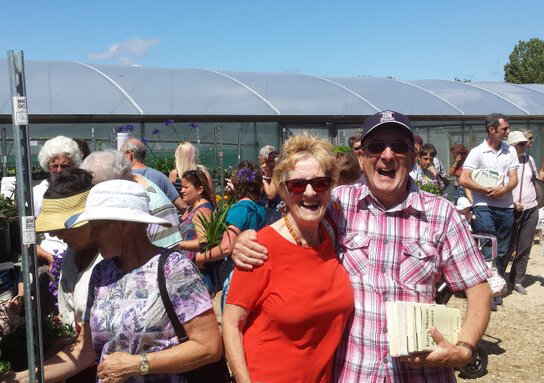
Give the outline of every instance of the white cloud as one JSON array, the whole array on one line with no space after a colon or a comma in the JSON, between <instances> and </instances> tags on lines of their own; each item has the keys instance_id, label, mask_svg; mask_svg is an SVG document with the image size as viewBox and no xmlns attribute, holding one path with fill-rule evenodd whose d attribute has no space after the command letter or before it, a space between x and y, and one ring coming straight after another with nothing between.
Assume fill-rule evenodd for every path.
<instances>
[{"instance_id":1,"label":"white cloud","mask_svg":"<svg viewBox=\"0 0 544 383\"><path fill-rule=\"evenodd\" d=\"M106 51L89 53L87 57L92 60L116 60L119 64L126 65L135 65L134 61L137 57L141 57L147 54L148 50L159 43L159 39L155 38L147 39L142 39L135 37L109 46Z\"/></svg>"}]
</instances>

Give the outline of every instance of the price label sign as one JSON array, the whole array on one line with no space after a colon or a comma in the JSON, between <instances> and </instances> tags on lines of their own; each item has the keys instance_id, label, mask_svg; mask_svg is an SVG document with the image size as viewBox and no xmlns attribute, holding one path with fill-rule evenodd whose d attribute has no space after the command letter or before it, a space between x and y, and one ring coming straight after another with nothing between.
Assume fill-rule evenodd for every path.
<instances>
[{"instance_id":1,"label":"price label sign","mask_svg":"<svg viewBox=\"0 0 544 383\"><path fill-rule=\"evenodd\" d=\"M17 97L13 97L13 107L15 111L15 121L14 121L16 125L28 125L28 119L27 102L26 97L25 97L15 96Z\"/></svg>"},{"instance_id":2,"label":"price label sign","mask_svg":"<svg viewBox=\"0 0 544 383\"><path fill-rule=\"evenodd\" d=\"M24 245L36 244L35 220L35 216L23 216L21 221L22 227L22 241Z\"/></svg>"}]
</instances>

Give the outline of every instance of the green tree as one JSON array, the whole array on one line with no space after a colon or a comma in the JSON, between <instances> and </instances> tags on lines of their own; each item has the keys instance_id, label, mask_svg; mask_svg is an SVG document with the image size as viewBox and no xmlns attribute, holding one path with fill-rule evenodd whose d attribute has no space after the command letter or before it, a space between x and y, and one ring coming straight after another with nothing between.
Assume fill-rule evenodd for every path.
<instances>
[{"instance_id":1,"label":"green tree","mask_svg":"<svg viewBox=\"0 0 544 383\"><path fill-rule=\"evenodd\" d=\"M528 41L520 41L514 48L509 57L509 62L504 67L504 78L506 82L517 83L544 83L544 40L537 38L532 38Z\"/></svg>"}]
</instances>

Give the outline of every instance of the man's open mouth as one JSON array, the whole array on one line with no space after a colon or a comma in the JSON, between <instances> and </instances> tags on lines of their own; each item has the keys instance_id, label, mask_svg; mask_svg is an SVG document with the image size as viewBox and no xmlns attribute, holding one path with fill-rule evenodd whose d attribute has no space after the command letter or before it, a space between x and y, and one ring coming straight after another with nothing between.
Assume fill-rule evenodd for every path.
<instances>
[{"instance_id":1,"label":"man's open mouth","mask_svg":"<svg viewBox=\"0 0 544 383\"><path fill-rule=\"evenodd\" d=\"M396 171L395 169L378 169L378 174L382 176L393 178L395 177Z\"/></svg>"}]
</instances>

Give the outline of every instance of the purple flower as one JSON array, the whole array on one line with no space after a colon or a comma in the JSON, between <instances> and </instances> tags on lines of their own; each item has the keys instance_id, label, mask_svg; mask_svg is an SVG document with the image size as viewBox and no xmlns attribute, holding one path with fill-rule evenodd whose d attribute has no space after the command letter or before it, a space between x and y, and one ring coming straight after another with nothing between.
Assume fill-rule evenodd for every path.
<instances>
[{"instance_id":1,"label":"purple flower","mask_svg":"<svg viewBox=\"0 0 544 383\"><path fill-rule=\"evenodd\" d=\"M189 127L193 129L197 129L198 128L198 124L195 122L193 122L189 124Z\"/></svg>"},{"instance_id":2,"label":"purple flower","mask_svg":"<svg viewBox=\"0 0 544 383\"><path fill-rule=\"evenodd\" d=\"M157 128L153 128L151 132L154 136L155 135L160 133L160 129Z\"/></svg>"},{"instance_id":3,"label":"purple flower","mask_svg":"<svg viewBox=\"0 0 544 383\"><path fill-rule=\"evenodd\" d=\"M60 280L60 276L62 267L63 259L65 252L58 252L56 249L52 255L53 261L51 265L50 276L50 280L48 288L49 292L55 297L59 296L58 295L58 288ZM54 305L59 305L56 301Z\"/></svg>"},{"instance_id":4,"label":"purple flower","mask_svg":"<svg viewBox=\"0 0 544 383\"><path fill-rule=\"evenodd\" d=\"M146 137L142 137L141 140L141 141L143 144L147 144L148 143L148 139Z\"/></svg>"},{"instance_id":5,"label":"purple flower","mask_svg":"<svg viewBox=\"0 0 544 383\"><path fill-rule=\"evenodd\" d=\"M126 127L123 125L124 126L120 126L116 128L116 132L118 132L116 133L125 132Z\"/></svg>"},{"instance_id":6,"label":"purple flower","mask_svg":"<svg viewBox=\"0 0 544 383\"><path fill-rule=\"evenodd\" d=\"M241 181L245 181L254 182L256 178L256 172L248 168L243 168L239 170L237 174L237 178Z\"/></svg>"},{"instance_id":7,"label":"purple flower","mask_svg":"<svg viewBox=\"0 0 544 383\"><path fill-rule=\"evenodd\" d=\"M126 130L127 131L133 132L132 131L134 130L134 126L131 124L127 124L125 128Z\"/></svg>"},{"instance_id":8,"label":"purple flower","mask_svg":"<svg viewBox=\"0 0 544 383\"><path fill-rule=\"evenodd\" d=\"M164 125L167 126L172 126L174 124L174 120L172 119L168 119L164 121Z\"/></svg>"}]
</instances>

